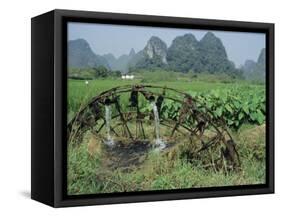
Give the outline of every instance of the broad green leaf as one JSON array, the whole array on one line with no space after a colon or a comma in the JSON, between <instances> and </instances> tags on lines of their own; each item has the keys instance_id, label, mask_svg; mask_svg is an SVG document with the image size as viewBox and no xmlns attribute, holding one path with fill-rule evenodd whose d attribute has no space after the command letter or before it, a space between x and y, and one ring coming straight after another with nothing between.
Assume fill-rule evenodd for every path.
<instances>
[{"instance_id":1,"label":"broad green leaf","mask_svg":"<svg viewBox=\"0 0 281 217\"><path fill-rule=\"evenodd\" d=\"M240 112L238 116L238 119L241 120L244 118L244 113L242 112Z\"/></svg>"},{"instance_id":2,"label":"broad green leaf","mask_svg":"<svg viewBox=\"0 0 281 217\"><path fill-rule=\"evenodd\" d=\"M231 120L229 120L227 121L228 125L232 125L233 123L233 121Z\"/></svg>"},{"instance_id":3,"label":"broad green leaf","mask_svg":"<svg viewBox=\"0 0 281 217\"><path fill-rule=\"evenodd\" d=\"M220 117L222 115L222 111L223 111L222 107L218 107L215 112L218 117Z\"/></svg>"},{"instance_id":4,"label":"broad green leaf","mask_svg":"<svg viewBox=\"0 0 281 217\"><path fill-rule=\"evenodd\" d=\"M243 111L247 114L249 114L249 108L247 104L244 104L242 107Z\"/></svg>"},{"instance_id":5,"label":"broad green leaf","mask_svg":"<svg viewBox=\"0 0 281 217\"><path fill-rule=\"evenodd\" d=\"M230 112L231 113L233 113L233 109L231 108L229 104L226 104L225 106L226 110Z\"/></svg>"},{"instance_id":6,"label":"broad green leaf","mask_svg":"<svg viewBox=\"0 0 281 217\"><path fill-rule=\"evenodd\" d=\"M234 101L233 103L236 108L236 109L240 108L240 103L238 101Z\"/></svg>"},{"instance_id":7,"label":"broad green leaf","mask_svg":"<svg viewBox=\"0 0 281 217\"><path fill-rule=\"evenodd\" d=\"M251 112L250 115L250 117L252 121L256 121L257 114L255 113L257 112Z\"/></svg>"},{"instance_id":8,"label":"broad green leaf","mask_svg":"<svg viewBox=\"0 0 281 217\"><path fill-rule=\"evenodd\" d=\"M262 124L264 122L265 118L264 114L259 110L258 110L256 114L256 118L259 124Z\"/></svg>"}]
</instances>

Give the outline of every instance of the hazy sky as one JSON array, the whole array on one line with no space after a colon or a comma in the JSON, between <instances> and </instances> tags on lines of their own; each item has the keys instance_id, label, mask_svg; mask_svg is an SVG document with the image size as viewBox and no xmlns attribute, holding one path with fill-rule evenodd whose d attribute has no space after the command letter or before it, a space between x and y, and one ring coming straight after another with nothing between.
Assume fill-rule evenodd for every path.
<instances>
[{"instance_id":1,"label":"hazy sky","mask_svg":"<svg viewBox=\"0 0 281 217\"><path fill-rule=\"evenodd\" d=\"M137 52L144 48L147 42L151 36L157 36L167 43L168 48L175 37L183 35L187 33L191 33L199 40L206 34L207 30L180 29L174 28L150 27L134 26L118 25L104 24L82 23L70 22L72 23L68 23L68 40L82 38L88 41L94 53L102 55L104 54L111 53L116 57L118 57L123 54L128 54L132 47ZM262 48L265 48L265 34L261 33L244 33L238 32L216 31L211 30L215 35L221 39L225 47L229 59L234 62L236 66L239 66L245 62L245 60L250 59L256 61Z\"/></svg>"}]
</instances>

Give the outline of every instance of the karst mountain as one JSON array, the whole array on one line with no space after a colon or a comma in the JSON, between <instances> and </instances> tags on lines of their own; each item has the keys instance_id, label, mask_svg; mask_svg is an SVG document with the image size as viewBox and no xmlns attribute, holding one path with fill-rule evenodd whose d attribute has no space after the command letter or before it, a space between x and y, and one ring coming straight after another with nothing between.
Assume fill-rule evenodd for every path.
<instances>
[{"instance_id":1,"label":"karst mountain","mask_svg":"<svg viewBox=\"0 0 281 217\"><path fill-rule=\"evenodd\" d=\"M241 73L243 70L245 78L250 78L254 75L257 77L262 77L265 73L265 49L263 49L257 61L247 60L243 66L238 69L228 58L226 50L220 38L218 38L213 32L207 32L201 40L197 40L195 36L189 33L175 38L169 47L167 45L163 40L156 36L152 36L143 47L143 49L136 53L133 48L126 54L116 57L110 53L103 55L99 55L94 52L87 41L83 39L72 40L68 42L68 61L69 67L78 68L88 68L100 66L104 66L109 69L114 70L118 70L124 73L131 71L138 71L138 69L149 69L160 68L185 73L189 72L200 73L224 73L234 75Z\"/></svg>"}]
</instances>

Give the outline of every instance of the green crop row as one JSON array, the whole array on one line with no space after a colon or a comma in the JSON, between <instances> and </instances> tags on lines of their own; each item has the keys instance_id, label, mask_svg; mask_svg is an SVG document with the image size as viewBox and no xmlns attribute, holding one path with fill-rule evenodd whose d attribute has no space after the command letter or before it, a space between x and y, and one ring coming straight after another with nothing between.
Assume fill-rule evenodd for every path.
<instances>
[{"instance_id":1,"label":"green crop row","mask_svg":"<svg viewBox=\"0 0 281 217\"><path fill-rule=\"evenodd\" d=\"M262 125L265 121L266 110L265 107L266 102L265 99L265 89L258 87L255 88L251 87L252 88L246 87L242 87L220 90L212 90L208 92L191 92L191 94L199 103L199 109L203 112L210 111L215 119L220 119L224 121L228 126L232 128L237 129L245 123L255 124ZM177 119L181 107L180 103L175 103L172 101L166 101L163 105L161 111L161 117L171 119Z\"/></svg>"}]
</instances>

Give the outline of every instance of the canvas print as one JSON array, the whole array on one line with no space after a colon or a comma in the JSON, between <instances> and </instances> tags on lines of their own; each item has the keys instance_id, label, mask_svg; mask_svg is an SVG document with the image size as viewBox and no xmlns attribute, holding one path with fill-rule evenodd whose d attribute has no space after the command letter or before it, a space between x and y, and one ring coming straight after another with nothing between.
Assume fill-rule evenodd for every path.
<instances>
[{"instance_id":1,"label":"canvas print","mask_svg":"<svg viewBox=\"0 0 281 217\"><path fill-rule=\"evenodd\" d=\"M266 183L266 135L265 131L266 77L266 36L262 33L240 32L193 29L72 22L68 22L67 27L67 188L67 195L85 195L94 194L199 188L210 187L253 185Z\"/></svg>"}]
</instances>

